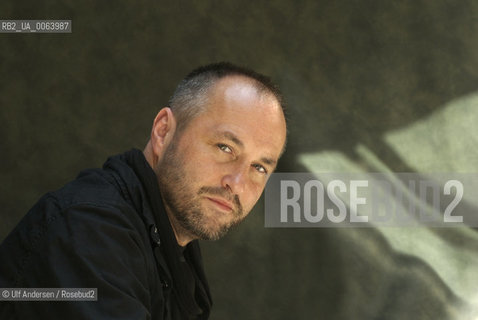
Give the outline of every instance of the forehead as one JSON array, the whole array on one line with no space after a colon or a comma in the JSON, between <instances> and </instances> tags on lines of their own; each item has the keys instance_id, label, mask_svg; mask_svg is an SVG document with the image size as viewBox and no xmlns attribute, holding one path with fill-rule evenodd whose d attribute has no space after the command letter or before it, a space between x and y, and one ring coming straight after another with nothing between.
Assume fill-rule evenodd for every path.
<instances>
[{"instance_id":1,"label":"forehead","mask_svg":"<svg viewBox=\"0 0 478 320\"><path fill-rule=\"evenodd\" d=\"M286 128L285 120L281 106L275 97L271 93L259 91L253 80L240 76L230 76L219 80L209 91L205 111L200 114L193 122L197 125L207 127L212 133L220 131L230 131L240 139L251 146L262 148L273 156L279 156L285 142Z\"/></svg>"}]
</instances>

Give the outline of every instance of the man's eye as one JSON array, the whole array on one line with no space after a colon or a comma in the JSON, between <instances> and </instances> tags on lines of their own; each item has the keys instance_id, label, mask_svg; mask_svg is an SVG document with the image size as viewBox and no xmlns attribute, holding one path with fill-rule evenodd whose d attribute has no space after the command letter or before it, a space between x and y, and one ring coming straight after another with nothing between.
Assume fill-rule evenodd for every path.
<instances>
[{"instance_id":1,"label":"man's eye","mask_svg":"<svg viewBox=\"0 0 478 320\"><path fill-rule=\"evenodd\" d=\"M253 167L259 172L265 174L267 174L267 171L262 165L258 164L254 164Z\"/></svg>"},{"instance_id":2,"label":"man's eye","mask_svg":"<svg viewBox=\"0 0 478 320\"><path fill-rule=\"evenodd\" d=\"M232 153L232 151L230 147L226 145L222 144L220 144L216 145L220 148L219 149L223 151L228 153Z\"/></svg>"}]
</instances>

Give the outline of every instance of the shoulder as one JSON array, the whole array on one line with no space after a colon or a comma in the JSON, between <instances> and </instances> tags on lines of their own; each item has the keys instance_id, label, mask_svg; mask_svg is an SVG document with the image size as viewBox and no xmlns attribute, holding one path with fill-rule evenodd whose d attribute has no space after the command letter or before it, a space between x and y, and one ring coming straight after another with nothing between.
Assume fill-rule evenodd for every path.
<instances>
[{"instance_id":1,"label":"shoulder","mask_svg":"<svg viewBox=\"0 0 478 320\"><path fill-rule=\"evenodd\" d=\"M138 266L147 267L152 264L149 235L139 213L125 198L120 189L114 182L114 178L101 170L87 170L79 175L78 178L56 191L47 194L40 199L5 240L0 249L1 261L8 257L8 268L14 271L10 279L15 276L15 283L20 283L36 268L43 267L47 269L53 267L54 260L65 261L64 268L73 270L81 265L74 262L82 261L94 269L103 270L110 268L112 263L116 263L115 271L121 265L129 270L139 270ZM139 273L145 273L144 269Z\"/></svg>"},{"instance_id":2,"label":"shoulder","mask_svg":"<svg viewBox=\"0 0 478 320\"><path fill-rule=\"evenodd\" d=\"M100 169L89 169L81 172L76 179L68 183L63 187L56 191L47 194L46 200L50 201L54 201L59 205L60 209L65 209L69 207L84 204L103 206L116 206L119 204L126 205L124 196L121 191L121 188L114 176L115 173Z\"/></svg>"},{"instance_id":3,"label":"shoulder","mask_svg":"<svg viewBox=\"0 0 478 320\"><path fill-rule=\"evenodd\" d=\"M99 169L84 170L77 178L58 190L44 195L32 208L21 221L18 227L22 229L27 229L30 234L37 234L37 239L48 232L52 235L67 230L72 233L77 232L83 228L87 228L90 234L101 228L103 233L116 229L126 232L140 232L144 229L144 225L136 209L127 199L111 174Z\"/></svg>"}]
</instances>

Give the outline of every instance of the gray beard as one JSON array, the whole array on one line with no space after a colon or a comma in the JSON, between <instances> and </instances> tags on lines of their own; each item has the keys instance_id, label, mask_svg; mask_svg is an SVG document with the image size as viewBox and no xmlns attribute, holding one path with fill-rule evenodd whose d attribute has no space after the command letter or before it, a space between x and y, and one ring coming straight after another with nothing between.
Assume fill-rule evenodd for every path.
<instances>
[{"instance_id":1,"label":"gray beard","mask_svg":"<svg viewBox=\"0 0 478 320\"><path fill-rule=\"evenodd\" d=\"M184 172L184 162L177 153L175 140L166 149L163 159L156 168L159 186L164 203L169 208L171 213L182 229L188 233L193 238L204 240L216 240L221 238L232 228L239 224L244 218L242 206L237 195L231 195L228 191L221 187L202 187L196 192L190 188L190 184ZM218 195L234 203L234 219L227 223L213 228L208 228L207 219L202 212L200 204L201 194Z\"/></svg>"}]
</instances>

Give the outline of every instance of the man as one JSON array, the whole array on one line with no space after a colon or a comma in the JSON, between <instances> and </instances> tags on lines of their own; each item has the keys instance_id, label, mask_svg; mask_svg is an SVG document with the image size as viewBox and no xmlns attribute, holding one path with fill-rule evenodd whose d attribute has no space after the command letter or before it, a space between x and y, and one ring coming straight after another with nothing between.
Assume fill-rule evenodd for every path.
<instances>
[{"instance_id":1,"label":"man","mask_svg":"<svg viewBox=\"0 0 478 320\"><path fill-rule=\"evenodd\" d=\"M280 94L267 78L252 71L226 63L219 63L196 69L180 83L170 101L170 106L160 110L154 121L149 142L143 152L134 150L109 158L102 169L83 171L75 180L56 192L45 195L22 220L0 247L0 288L98 288L98 302L1 302L0 318L36 319L40 318L57 319L73 318L84 319L207 319L212 304L208 286L203 270L197 239L216 240L245 218L261 195L269 175L273 172L285 145L286 125Z\"/></svg>"}]
</instances>

